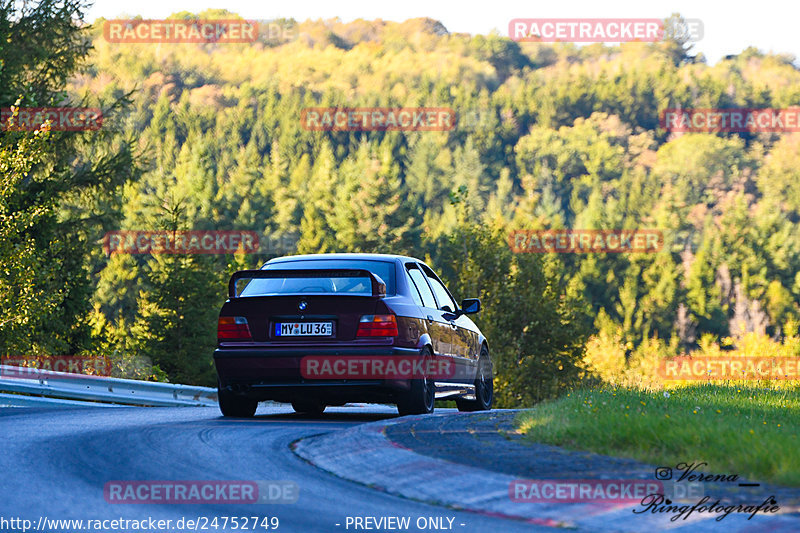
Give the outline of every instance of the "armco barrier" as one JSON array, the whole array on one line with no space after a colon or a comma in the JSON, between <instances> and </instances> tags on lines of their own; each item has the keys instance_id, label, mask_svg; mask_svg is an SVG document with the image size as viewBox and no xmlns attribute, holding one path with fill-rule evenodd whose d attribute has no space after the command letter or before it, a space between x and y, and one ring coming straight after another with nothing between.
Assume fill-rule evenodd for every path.
<instances>
[{"instance_id":1,"label":"armco barrier","mask_svg":"<svg viewBox=\"0 0 800 533\"><path fill-rule=\"evenodd\" d=\"M0 392L7 392L63 399L91 401L129 405L162 407L185 406L217 406L217 390L213 388L85 375L0 365Z\"/></svg>"},{"instance_id":2,"label":"armco barrier","mask_svg":"<svg viewBox=\"0 0 800 533\"><path fill-rule=\"evenodd\" d=\"M0 408L9 407L88 407L121 408L131 408L135 406L116 404L92 402L45 397L24 395L20 394L12 394L0 393Z\"/></svg>"}]
</instances>

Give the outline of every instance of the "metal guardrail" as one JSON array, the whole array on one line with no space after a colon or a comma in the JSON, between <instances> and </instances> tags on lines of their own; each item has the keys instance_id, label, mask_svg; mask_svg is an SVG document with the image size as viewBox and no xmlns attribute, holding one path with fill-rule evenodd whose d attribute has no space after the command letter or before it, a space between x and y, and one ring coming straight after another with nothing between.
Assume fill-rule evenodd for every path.
<instances>
[{"instance_id":1,"label":"metal guardrail","mask_svg":"<svg viewBox=\"0 0 800 533\"><path fill-rule=\"evenodd\" d=\"M0 393L0 408L5 407L51 407L55 406L64 407L88 407L121 408L129 408L134 406L105 403L92 402L45 397L24 395L20 394L10 394Z\"/></svg>"},{"instance_id":2,"label":"metal guardrail","mask_svg":"<svg viewBox=\"0 0 800 533\"><path fill-rule=\"evenodd\" d=\"M185 406L217 406L217 390L213 388L86 375L4 365L0 365L0 392L7 392L61 399L90 401L129 405L162 407ZM0 405L9 405L5 400L11 395L2 395ZM21 395L13 406L25 403Z\"/></svg>"}]
</instances>

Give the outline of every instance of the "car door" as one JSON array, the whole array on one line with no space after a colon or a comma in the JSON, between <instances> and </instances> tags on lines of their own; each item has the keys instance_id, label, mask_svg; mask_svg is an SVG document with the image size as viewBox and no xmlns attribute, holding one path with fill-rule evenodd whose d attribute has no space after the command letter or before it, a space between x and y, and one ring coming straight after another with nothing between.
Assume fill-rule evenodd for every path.
<instances>
[{"instance_id":1,"label":"car door","mask_svg":"<svg viewBox=\"0 0 800 533\"><path fill-rule=\"evenodd\" d=\"M464 316L458 316L458 306L444 284L434 272L425 265L420 265L437 301L438 308L442 314L442 318L450 324L452 343L452 354L453 360L456 365L456 376L460 382L471 382L475 373L475 359L471 354L472 343L472 333L468 327L462 327L472 323L467 317L467 323L463 323Z\"/></svg>"},{"instance_id":2,"label":"car door","mask_svg":"<svg viewBox=\"0 0 800 533\"><path fill-rule=\"evenodd\" d=\"M449 321L444 317L445 313L439 309L435 298L426 276L417 263L407 263L405 266L408 273L423 302L422 309L426 317L426 321L429 333L431 337L434 353L438 356L453 358L453 329Z\"/></svg>"}]
</instances>

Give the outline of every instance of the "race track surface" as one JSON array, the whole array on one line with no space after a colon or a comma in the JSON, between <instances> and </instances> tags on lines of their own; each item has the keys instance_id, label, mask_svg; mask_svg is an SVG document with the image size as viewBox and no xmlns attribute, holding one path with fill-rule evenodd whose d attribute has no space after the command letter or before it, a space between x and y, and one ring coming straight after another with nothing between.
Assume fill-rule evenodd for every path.
<instances>
[{"instance_id":1,"label":"race track surface","mask_svg":"<svg viewBox=\"0 0 800 533\"><path fill-rule=\"evenodd\" d=\"M278 531L302 532L377 531L385 530L406 531L509 532L553 530L513 520L457 511L399 498L335 477L301 460L289 448L295 440L397 416L394 409L382 406L331 408L315 420L293 414L290 407L261 406L255 419L224 419L216 408L55 408L0 408L0 467L4 475L0 497L0 530L9 531L81 531L124 531L108 522L99 530L95 520L171 520L171 528L139 529L145 531L267 531L263 517L278 517ZM207 480L294 481L300 491L295 503L141 503L131 504L109 503L103 493L106 483L123 480ZM408 529L374 528L382 517L409 517ZM258 517L234 528L230 519L224 528L221 517ZM52 520L83 520L81 527L56 527ZM361 521L361 527L355 528L355 517L373 517L374 521ZM194 528L186 527L186 520L195 520ZM174 527L182 517L184 528ZM216 526L210 520L218 516ZM18 522L1 522L17 518Z\"/></svg>"}]
</instances>

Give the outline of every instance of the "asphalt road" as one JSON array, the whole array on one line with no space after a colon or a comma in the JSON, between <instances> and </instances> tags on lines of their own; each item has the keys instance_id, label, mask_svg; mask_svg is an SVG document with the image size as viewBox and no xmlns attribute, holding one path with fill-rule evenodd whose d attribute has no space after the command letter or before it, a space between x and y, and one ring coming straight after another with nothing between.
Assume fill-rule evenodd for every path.
<instances>
[{"instance_id":1,"label":"asphalt road","mask_svg":"<svg viewBox=\"0 0 800 533\"><path fill-rule=\"evenodd\" d=\"M88 520L153 520L157 528L145 527L138 531L271 531L261 517L278 517L278 532L411 531L501 532L532 531L548 529L517 521L452 510L399 498L332 476L301 460L290 451L290 444L300 438L336 431L359 424L396 416L396 410L380 406L332 408L321 417L314 419L295 416L290 407L261 406L254 420L224 419L216 408L10 408L0 409L0 468L3 478L0 494L0 531L69 531L132 531L130 521L127 529ZM214 480L293 481L300 490L296 503L270 504L109 503L103 493L107 483L128 480ZM409 525L378 529L374 520L357 522L356 517L409 517ZM47 521L58 520L84 520L82 527L56 527ZM240 520L237 530L230 519L223 528L223 517L259 517L257 528L254 519ZM172 520L171 527L158 528L157 520ZM194 528L187 527L185 520L198 520ZM185 521L181 529L175 527L182 517Z\"/></svg>"}]
</instances>

